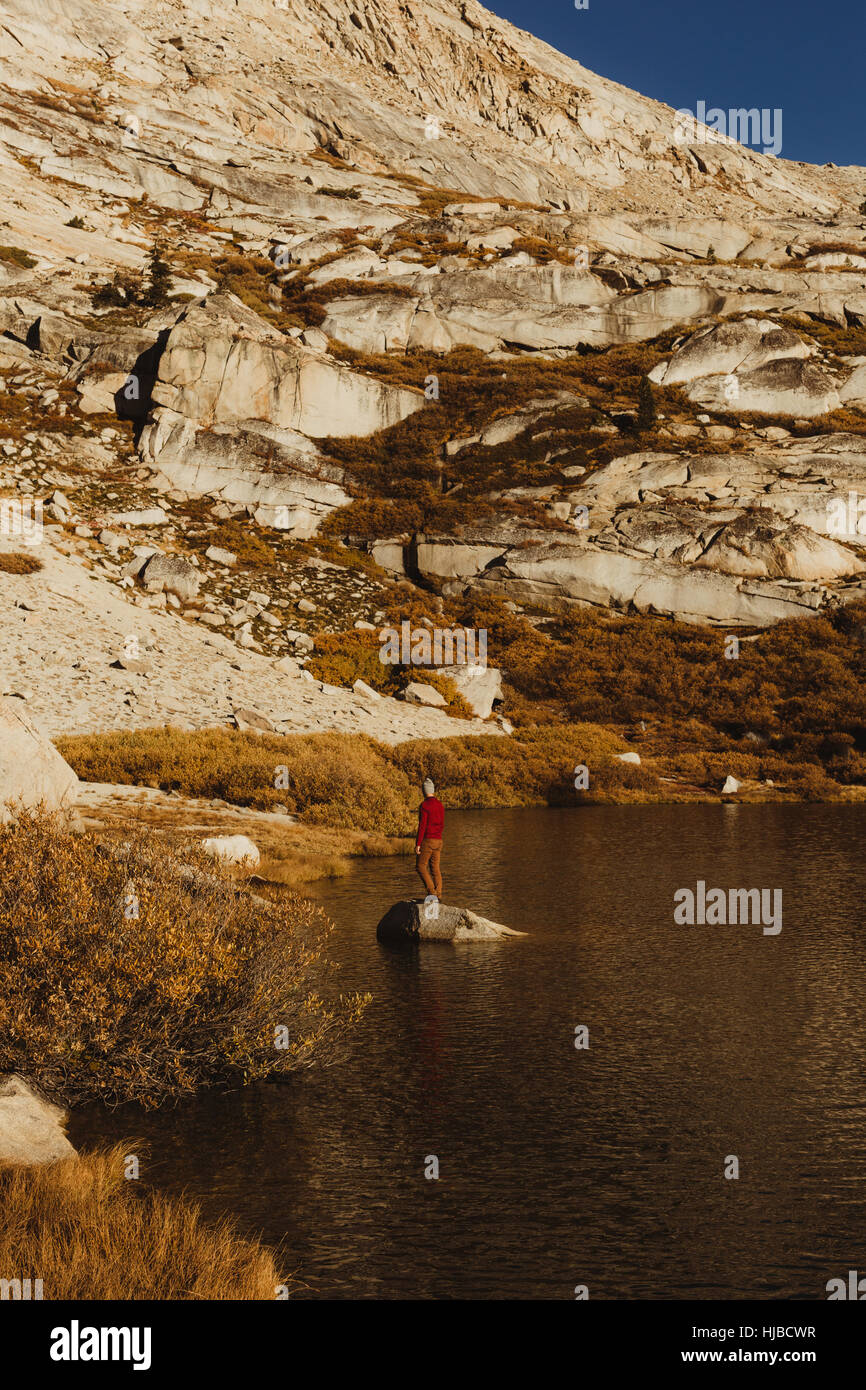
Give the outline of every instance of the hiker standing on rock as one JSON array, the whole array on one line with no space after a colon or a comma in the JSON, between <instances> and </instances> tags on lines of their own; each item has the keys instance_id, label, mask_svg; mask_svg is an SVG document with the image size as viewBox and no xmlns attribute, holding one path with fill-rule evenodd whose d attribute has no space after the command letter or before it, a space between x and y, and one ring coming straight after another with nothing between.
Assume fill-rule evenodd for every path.
<instances>
[{"instance_id":1,"label":"hiker standing on rock","mask_svg":"<svg viewBox=\"0 0 866 1390\"><path fill-rule=\"evenodd\" d=\"M444 822L444 805L434 794L435 788L433 781L428 776L423 783L424 800L419 809L419 822L415 845L416 859L416 869L429 895L441 900L443 890L440 863Z\"/></svg>"}]
</instances>

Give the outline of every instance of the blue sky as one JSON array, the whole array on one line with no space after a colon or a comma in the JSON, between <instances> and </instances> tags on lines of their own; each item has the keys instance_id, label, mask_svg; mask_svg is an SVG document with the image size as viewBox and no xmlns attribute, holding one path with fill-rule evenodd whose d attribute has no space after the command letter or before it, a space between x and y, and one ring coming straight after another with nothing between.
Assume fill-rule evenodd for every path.
<instances>
[{"instance_id":1,"label":"blue sky","mask_svg":"<svg viewBox=\"0 0 866 1390\"><path fill-rule=\"evenodd\" d=\"M485 0L490 9L579 61L589 69L672 106L694 111L701 98L708 108L781 108L784 117L781 157L809 162L866 165L866 0L722 0L711 3L689 0L591 0L587 10L575 11L574 0Z\"/></svg>"}]
</instances>

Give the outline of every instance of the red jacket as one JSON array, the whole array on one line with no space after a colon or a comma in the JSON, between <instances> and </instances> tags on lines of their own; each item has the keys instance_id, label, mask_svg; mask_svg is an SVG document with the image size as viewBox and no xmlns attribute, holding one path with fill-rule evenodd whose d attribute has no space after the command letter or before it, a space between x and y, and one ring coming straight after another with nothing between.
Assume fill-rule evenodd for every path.
<instances>
[{"instance_id":1,"label":"red jacket","mask_svg":"<svg viewBox=\"0 0 866 1390\"><path fill-rule=\"evenodd\" d=\"M444 806L438 798L431 796L424 799L419 811L419 825L416 840L416 846L420 846L425 838L436 839L441 839L443 834L444 820Z\"/></svg>"}]
</instances>

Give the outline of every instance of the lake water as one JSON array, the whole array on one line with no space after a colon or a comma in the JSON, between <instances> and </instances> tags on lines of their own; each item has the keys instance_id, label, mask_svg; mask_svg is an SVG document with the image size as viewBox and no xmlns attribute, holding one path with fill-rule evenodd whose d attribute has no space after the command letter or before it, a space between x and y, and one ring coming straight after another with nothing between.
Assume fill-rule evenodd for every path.
<instances>
[{"instance_id":1,"label":"lake water","mask_svg":"<svg viewBox=\"0 0 866 1390\"><path fill-rule=\"evenodd\" d=\"M230 1211L243 1229L273 1244L305 1283L301 1298L571 1299L578 1284L600 1299L759 1298L824 1299L826 1280L866 1267L866 930L863 923L865 807L731 805L622 807L449 813L444 858L445 897L528 934L503 942L397 950L376 944L375 924L391 902L418 892L410 858L371 861L315 892L337 924L330 945L343 989L369 989L374 997L346 1062L228 1096L208 1097L157 1113L79 1111L69 1131L75 1144L137 1134L151 1146L146 1175L169 1191L188 1190L211 1215ZM760 925L677 926L672 895L702 879L711 886L783 889L783 930L766 936ZM589 1028L589 1048L574 1047L578 1025ZM731 1155L739 1159L739 1179L723 1176Z\"/></svg>"}]
</instances>

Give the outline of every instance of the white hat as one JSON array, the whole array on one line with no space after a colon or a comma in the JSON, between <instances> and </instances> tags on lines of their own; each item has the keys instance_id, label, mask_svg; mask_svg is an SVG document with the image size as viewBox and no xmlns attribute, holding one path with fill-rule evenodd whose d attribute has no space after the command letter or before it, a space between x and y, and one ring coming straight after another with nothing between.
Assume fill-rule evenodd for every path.
<instances>
[{"instance_id":1,"label":"white hat","mask_svg":"<svg viewBox=\"0 0 866 1390\"><path fill-rule=\"evenodd\" d=\"M435 790L435 785L431 778L427 776L422 785L422 789L425 795L429 797L433 795Z\"/></svg>"}]
</instances>

